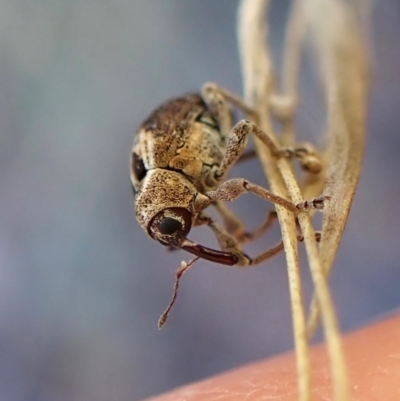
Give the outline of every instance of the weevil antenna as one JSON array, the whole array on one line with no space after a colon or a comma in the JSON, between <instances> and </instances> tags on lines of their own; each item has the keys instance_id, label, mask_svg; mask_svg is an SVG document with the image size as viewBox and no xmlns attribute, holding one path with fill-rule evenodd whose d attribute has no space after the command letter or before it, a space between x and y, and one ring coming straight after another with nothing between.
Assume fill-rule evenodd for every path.
<instances>
[{"instance_id":1,"label":"weevil antenna","mask_svg":"<svg viewBox=\"0 0 400 401\"><path fill-rule=\"evenodd\" d=\"M169 313L177 297L177 293L179 285L180 280L182 276L200 257L198 255L197 257L193 259L186 263L186 262L182 261L181 263L181 267L177 270L176 275L176 277L173 290L173 295L171 300L167 307L160 317L158 321L158 329L161 330L161 329L166 322L168 318Z\"/></svg>"}]
</instances>

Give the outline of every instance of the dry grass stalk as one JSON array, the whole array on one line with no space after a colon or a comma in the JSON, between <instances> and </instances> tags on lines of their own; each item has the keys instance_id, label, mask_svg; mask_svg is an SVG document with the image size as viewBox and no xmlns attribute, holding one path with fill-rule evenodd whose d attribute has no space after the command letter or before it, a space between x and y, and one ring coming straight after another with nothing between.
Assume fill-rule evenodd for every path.
<instances>
[{"instance_id":1,"label":"dry grass stalk","mask_svg":"<svg viewBox=\"0 0 400 401\"><path fill-rule=\"evenodd\" d=\"M344 229L360 173L363 153L366 112L367 84L367 71L363 46L360 35L360 29L349 8L344 3L309 0L310 6L305 10L315 51L318 55L319 68L325 93L327 108L327 126L328 140L324 155L327 160L326 184L323 192L333 198L328 208L324 211L320 249L321 261L325 275L328 276ZM315 296L310 309L310 316L308 324L309 336L313 333L318 321L318 306ZM320 15L330 16L325 18Z\"/></svg>"},{"instance_id":2,"label":"dry grass stalk","mask_svg":"<svg viewBox=\"0 0 400 401\"><path fill-rule=\"evenodd\" d=\"M364 60L356 24L352 17L352 10L339 0L302 0L294 1L287 29L283 74L283 93L277 99L273 67L266 43L267 33L266 13L270 2L266 0L242 0L239 9L238 34L243 73L245 99L257 112L257 122L263 130L273 135L271 117L279 115L282 126L282 134L279 138L281 143L293 146L295 135L293 117L298 95L297 80L301 56L303 33L307 30L313 42L315 55L319 65L326 98L329 141L324 151L325 170L316 178L308 175L302 185L302 193L289 161L283 159L273 160L263 146L256 141L259 156L272 191L282 196L289 196L294 203L301 203L304 193L317 195L321 192L333 198L324 212L321 247L319 251L315 242L315 233L308 214L299 214L299 223L304 236L307 255L316 291L310 324L316 324L320 307L331 364L335 401L349 400L347 377L339 330L326 278L333 261L346 221L360 171L365 115L365 97L366 93ZM299 400L311 400L310 367L299 271L295 225L292 216L285 209L277 208L287 260L297 362L299 395ZM267 110L271 102L276 106L271 108L276 113L272 114Z\"/></svg>"},{"instance_id":3,"label":"dry grass stalk","mask_svg":"<svg viewBox=\"0 0 400 401\"><path fill-rule=\"evenodd\" d=\"M257 123L265 131L272 134L272 121L267 107L271 95L274 91L274 82L272 62L266 46L267 28L265 21L266 12L270 1L258 0L245 0L241 2L239 10L238 31L239 48L242 64L245 100L258 112L258 119ZM295 223L292 215L284 208L277 206L276 208L281 227L287 262L292 315L294 330L294 337L298 376L298 383L300 398L303 401L309 400L311 391L310 368L307 340L305 333L306 329L301 287ZM256 140L256 144L259 156L272 191L281 196L288 197L288 191L280 173L277 164Z\"/></svg>"}]
</instances>

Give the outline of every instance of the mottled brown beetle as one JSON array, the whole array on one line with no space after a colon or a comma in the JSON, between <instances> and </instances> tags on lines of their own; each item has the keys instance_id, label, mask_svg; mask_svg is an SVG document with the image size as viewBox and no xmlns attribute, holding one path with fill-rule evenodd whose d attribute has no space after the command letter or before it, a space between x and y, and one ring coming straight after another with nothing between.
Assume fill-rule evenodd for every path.
<instances>
[{"instance_id":1,"label":"mottled brown beetle","mask_svg":"<svg viewBox=\"0 0 400 401\"><path fill-rule=\"evenodd\" d=\"M297 157L304 168L317 173L321 168L315 153L306 148L288 149L278 149L271 139L252 122L245 120L240 121L232 128L231 110L227 102L235 105L247 114L253 113L240 99L213 84L209 83L203 86L202 93L188 95L168 101L155 110L143 123L135 137L131 157L131 178L135 194L135 209L137 220L149 236L164 245L185 250L201 258L221 264L243 266L255 265L278 253L283 247L282 242L255 258L251 258L241 251L241 244L262 234L274 220L274 213L270 213L264 223L252 233L247 233L242 223L221 201L233 201L242 193L251 192L266 200L280 205L295 213L311 209L322 209L327 198L322 197L296 205L285 199L273 194L269 191L244 179L231 179L224 182L224 178L229 170L241 156L246 145L248 134L253 133L268 147L274 157ZM204 224L208 225L215 234L221 250L215 250L193 242L187 238L191 227ZM214 221L204 210L210 205L214 206L221 216L226 230Z\"/></svg>"}]
</instances>

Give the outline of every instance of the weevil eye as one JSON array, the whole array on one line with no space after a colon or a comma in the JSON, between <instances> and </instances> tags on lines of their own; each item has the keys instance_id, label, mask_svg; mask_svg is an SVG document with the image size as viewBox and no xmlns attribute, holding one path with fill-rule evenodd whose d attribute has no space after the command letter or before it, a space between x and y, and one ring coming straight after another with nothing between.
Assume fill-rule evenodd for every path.
<instances>
[{"instance_id":1,"label":"weevil eye","mask_svg":"<svg viewBox=\"0 0 400 401\"><path fill-rule=\"evenodd\" d=\"M158 228L161 234L166 235L170 235L182 229L182 225L180 221L175 219L171 217L166 217L162 219L158 225Z\"/></svg>"},{"instance_id":2,"label":"weevil eye","mask_svg":"<svg viewBox=\"0 0 400 401\"><path fill-rule=\"evenodd\" d=\"M132 169L133 173L139 183L146 175L147 171L144 165L143 161L139 156L139 155L134 152L132 155Z\"/></svg>"},{"instance_id":3,"label":"weevil eye","mask_svg":"<svg viewBox=\"0 0 400 401\"><path fill-rule=\"evenodd\" d=\"M150 227L150 235L155 239L165 244L176 246L178 246L190 231L192 222L192 216L189 210L182 208L167 208L156 215L153 220Z\"/></svg>"}]
</instances>

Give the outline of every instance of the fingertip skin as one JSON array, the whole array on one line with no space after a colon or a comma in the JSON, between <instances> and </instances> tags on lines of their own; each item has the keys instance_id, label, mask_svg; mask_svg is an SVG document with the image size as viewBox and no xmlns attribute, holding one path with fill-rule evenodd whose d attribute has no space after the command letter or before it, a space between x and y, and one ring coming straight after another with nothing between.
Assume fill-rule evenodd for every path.
<instances>
[{"instance_id":1,"label":"fingertip skin","mask_svg":"<svg viewBox=\"0 0 400 401\"><path fill-rule=\"evenodd\" d=\"M400 315L376 323L344 336L344 344L350 378L352 401L400 401ZM297 401L297 391L295 361L293 353L288 353L273 358L244 366L212 377L202 381L184 386L170 392L147 400L148 401L202 401L206 400L233 401L250 401L274 399L282 401ZM323 401L332 400L331 380L326 349L322 344L311 349L313 372L312 378L313 390L312 401Z\"/></svg>"}]
</instances>

